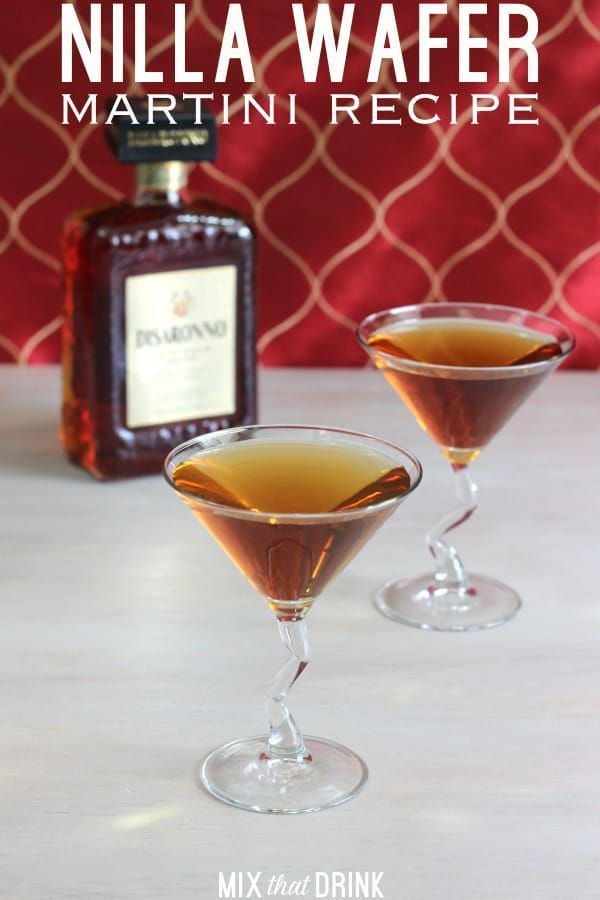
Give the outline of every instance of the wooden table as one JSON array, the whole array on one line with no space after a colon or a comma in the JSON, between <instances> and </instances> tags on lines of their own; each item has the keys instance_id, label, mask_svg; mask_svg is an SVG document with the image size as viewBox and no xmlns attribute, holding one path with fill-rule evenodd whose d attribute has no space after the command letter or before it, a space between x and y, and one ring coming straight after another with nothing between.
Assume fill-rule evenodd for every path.
<instances>
[{"instance_id":1,"label":"wooden table","mask_svg":"<svg viewBox=\"0 0 600 900\"><path fill-rule=\"evenodd\" d=\"M526 601L518 617L503 628L465 635L428 633L394 624L374 612L368 597L380 580L428 568L422 535L432 520L453 502L449 468L381 378L373 371L268 371L262 375L262 420L327 424L367 430L403 444L420 456L426 472L422 486L318 602L311 616L314 662L294 690L292 706L301 728L349 744L369 762L371 778L363 795L340 808L308 816L274 817L242 812L213 800L193 784L197 758L221 742L263 731L263 693L284 656L267 608L158 477L101 485L65 462L57 442L58 370L5 367L0 369L1 735L0 897L16 900L87 898L202 900L218 897L218 872L262 872L262 897L270 876L306 880L313 898L315 872L383 871L380 887L387 900L539 900L600 898L600 375L559 372L528 402L473 468L481 486L481 511L456 535L463 557L474 569L510 581Z\"/></svg>"}]
</instances>

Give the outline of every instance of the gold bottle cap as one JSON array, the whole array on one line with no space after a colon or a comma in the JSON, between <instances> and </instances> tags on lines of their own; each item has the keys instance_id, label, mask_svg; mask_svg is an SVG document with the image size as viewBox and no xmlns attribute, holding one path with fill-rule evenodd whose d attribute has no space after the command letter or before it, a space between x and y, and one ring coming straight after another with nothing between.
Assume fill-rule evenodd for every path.
<instances>
[{"instance_id":1,"label":"gold bottle cap","mask_svg":"<svg viewBox=\"0 0 600 900\"><path fill-rule=\"evenodd\" d=\"M158 191L171 192L180 191L188 182L188 166L185 162L177 161L168 161L153 163L141 163L137 165L137 182L139 188Z\"/></svg>"},{"instance_id":2,"label":"gold bottle cap","mask_svg":"<svg viewBox=\"0 0 600 900\"><path fill-rule=\"evenodd\" d=\"M207 161L215 161L217 157L217 138L215 117L209 109L203 106L199 118L195 100L177 97L175 106L168 115L164 110L154 108L147 96L130 96L127 101L130 114L114 116L114 109L122 100L122 94L107 101L107 115L112 124L105 126L105 137L110 147L120 162L137 164L174 161L193 163Z\"/></svg>"}]
</instances>

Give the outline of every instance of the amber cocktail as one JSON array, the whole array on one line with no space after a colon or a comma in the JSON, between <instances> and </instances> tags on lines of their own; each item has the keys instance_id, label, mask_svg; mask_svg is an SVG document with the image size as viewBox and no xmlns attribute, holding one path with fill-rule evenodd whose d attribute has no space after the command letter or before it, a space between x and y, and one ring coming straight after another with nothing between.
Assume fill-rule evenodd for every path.
<instances>
[{"instance_id":1,"label":"amber cocktail","mask_svg":"<svg viewBox=\"0 0 600 900\"><path fill-rule=\"evenodd\" d=\"M166 479L267 603L277 619L281 638L290 655L271 688L266 706L270 729L267 736L234 741L212 752L204 762L201 777L206 788L220 800L258 812L291 813L314 811L345 802L358 792L368 776L364 763L351 751L326 739L312 738L303 739L287 707L286 694L307 665L310 657L305 618L316 598L421 481L421 466L410 454L386 442L368 436L332 429L285 426L259 426L228 430L193 440L176 449L166 460Z\"/></svg>"},{"instance_id":2,"label":"amber cocktail","mask_svg":"<svg viewBox=\"0 0 600 900\"><path fill-rule=\"evenodd\" d=\"M456 476L460 509L442 518L432 529L426 539L436 564L436 573L411 580L391 581L376 593L375 604L387 617L422 628L459 631L496 626L512 617L521 605L520 598L511 588L483 575L467 576L455 549L446 542L443 536L466 520L476 508L476 487L469 477L468 466L527 398L573 349L574 341L566 327L542 315L507 307L468 303L441 303L392 309L367 317L358 329L359 342L451 464Z\"/></svg>"}]
</instances>

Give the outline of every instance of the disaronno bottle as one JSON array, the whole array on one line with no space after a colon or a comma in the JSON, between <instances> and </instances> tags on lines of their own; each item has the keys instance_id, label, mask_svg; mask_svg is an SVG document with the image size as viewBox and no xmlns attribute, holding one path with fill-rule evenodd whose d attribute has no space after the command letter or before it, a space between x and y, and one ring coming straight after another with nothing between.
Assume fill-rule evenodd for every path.
<instances>
[{"instance_id":1,"label":"disaronno bottle","mask_svg":"<svg viewBox=\"0 0 600 900\"><path fill-rule=\"evenodd\" d=\"M159 472L168 451L181 442L204 432L255 422L256 413L254 269L255 239L251 226L237 213L204 199L190 199L187 188L188 163L216 159L216 128L214 118L204 110L202 126L194 124L195 107L181 101L173 112L177 125L168 124L158 112L156 124L148 124L147 100L130 98L139 125L127 119L107 128L107 140L121 162L136 163L137 187L134 198L112 207L76 215L66 225L63 241L66 282L66 297L63 336L63 384L62 439L68 457L102 480Z\"/></svg>"}]
</instances>

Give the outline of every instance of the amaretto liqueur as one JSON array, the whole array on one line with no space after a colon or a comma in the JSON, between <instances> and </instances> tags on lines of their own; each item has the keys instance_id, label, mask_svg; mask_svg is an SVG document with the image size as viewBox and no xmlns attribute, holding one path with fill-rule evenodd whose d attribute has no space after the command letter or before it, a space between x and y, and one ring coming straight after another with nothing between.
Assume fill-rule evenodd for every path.
<instances>
[{"instance_id":1,"label":"amaretto liqueur","mask_svg":"<svg viewBox=\"0 0 600 900\"><path fill-rule=\"evenodd\" d=\"M68 221L63 238L66 290L63 338L63 384L62 439L69 458L103 480L159 472L166 454L181 442L206 432L255 422L256 414L255 306L254 295L255 237L250 223L238 213L209 200L190 198L187 185L189 164L216 160L216 123L207 109L198 123L193 102L179 101L169 116L154 111L149 116L146 98L129 98L138 124L127 117L115 117L106 128L107 141L121 163L135 164L136 188L133 197L111 207L77 214Z\"/></svg>"}]
</instances>

